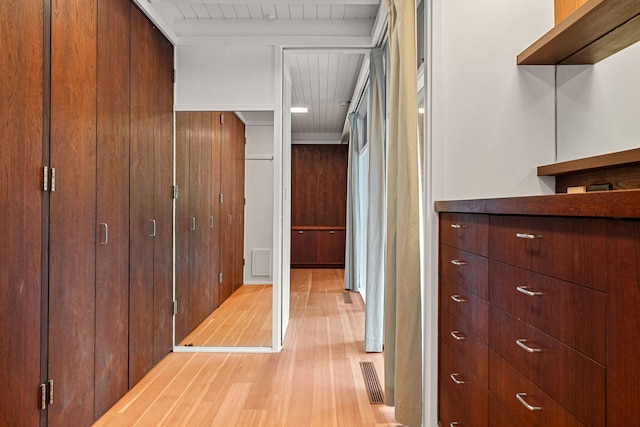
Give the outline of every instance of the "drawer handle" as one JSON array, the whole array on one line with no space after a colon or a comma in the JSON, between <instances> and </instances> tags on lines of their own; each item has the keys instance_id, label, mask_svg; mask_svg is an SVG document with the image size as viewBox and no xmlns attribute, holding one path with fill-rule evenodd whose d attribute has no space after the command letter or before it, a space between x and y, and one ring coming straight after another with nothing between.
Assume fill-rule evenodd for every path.
<instances>
[{"instance_id":1,"label":"drawer handle","mask_svg":"<svg viewBox=\"0 0 640 427\"><path fill-rule=\"evenodd\" d=\"M527 286L519 286L515 289L520 292L528 296L539 296L543 295L542 292L536 291L532 291L527 288Z\"/></svg>"},{"instance_id":2,"label":"drawer handle","mask_svg":"<svg viewBox=\"0 0 640 427\"><path fill-rule=\"evenodd\" d=\"M468 262L461 260L451 260L450 263L456 266L463 266L468 264Z\"/></svg>"},{"instance_id":3,"label":"drawer handle","mask_svg":"<svg viewBox=\"0 0 640 427\"><path fill-rule=\"evenodd\" d=\"M459 425L459 422L453 421L454 422L450 422L449 427L453 427Z\"/></svg>"},{"instance_id":4,"label":"drawer handle","mask_svg":"<svg viewBox=\"0 0 640 427\"><path fill-rule=\"evenodd\" d=\"M528 410L533 411L538 411L542 410L542 407L534 406L531 405L525 401L524 396L528 396L527 395L526 393L518 393L517 392L516 397L522 405L526 407Z\"/></svg>"},{"instance_id":5,"label":"drawer handle","mask_svg":"<svg viewBox=\"0 0 640 427\"><path fill-rule=\"evenodd\" d=\"M528 239L531 240L535 239L539 239L543 236L524 233L516 233L516 237L524 239Z\"/></svg>"},{"instance_id":6,"label":"drawer handle","mask_svg":"<svg viewBox=\"0 0 640 427\"><path fill-rule=\"evenodd\" d=\"M459 224L451 224L450 227L456 229L461 229L469 227L467 225Z\"/></svg>"},{"instance_id":7,"label":"drawer handle","mask_svg":"<svg viewBox=\"0 0 640 427\"><path fill-rule=\"evenodd\" d=\"M460 385L465 383L465 381L463 380L458 379L458 377L461 375L457 373L452 373L450 376L450 377L454 383Z\"/></svg>"},{"instance_id":8,"label":"drawer handle","mask_svg":"<svg viewBox=\"0 0 640 427\"><path fill-rule=\"evenodd\" d=\"M467 301L467 299L463 297L462 297L458 294L453 294L455 295L451 295L451 299L457 303L463 303Z\"/></svg>"},{"instance_id":9,"label":"drawer handle","mask_svg":"<svg viewBox=\"0 0 640 427\"><path fill-rule=\"evenodd\" d=\"M528 341L525 339L518 339L515 341L518 346L524 350L530 353L537 353L543 351L540 349L531 347L525 344Z\"/></svg>"},{"instance_id":10,"label":"drawer handle","mask_svg":"<svg viewBox=\"0 0 640 427\"><path fill-rule=\"evenodd\" d=\"M465 335L460 332L456 330L452 331L451 330L450 334L454 339L459 340L465 340L467 337Z\"/></svg>"},{"instance_id":11,"label":"drawer handle","mask_svg":"<svg viewBox=\"0 0 640 427\"><path fill-rule=\"evenodd\" d=\"M332 230L331 229L330 234L335 234L336 232Z\"/></svg>"},{"instance_id":12,"label":"drawer handle","mask_svg":"<svg viewBox=\"0 0 640 427\"><path fill-rule=\"evenodd\" d=\"M298 234L304 234L304 231L298 231Z\"/></svg>"}]
</instances>

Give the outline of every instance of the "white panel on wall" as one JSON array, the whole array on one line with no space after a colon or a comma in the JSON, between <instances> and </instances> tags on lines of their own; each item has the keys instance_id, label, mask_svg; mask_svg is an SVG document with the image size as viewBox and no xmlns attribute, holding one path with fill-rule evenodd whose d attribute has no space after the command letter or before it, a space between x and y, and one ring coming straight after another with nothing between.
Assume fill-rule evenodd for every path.
<instances>
[{"instance_id":1,"label":"white panel on wall","mask_svg":"<svg viewBox=\"0 0 640 427\"><path fill-rule=\"evenodd\" d=\"M640 43L637 43L594 65L558 66L557 77L557 161L563 161L598 155L640 147L640 80L637 73L640 68Z\"/></svg>"},{"instance_id":2,"label":"white panel on wall","mask_svg":"<svg viewBox=\"0 0 640 427\"><path fill-rule=\"evenodd\" d=\"M268 274L254 275L254 256L252 249L273 247L273 167L274 163L273 138L274 126L257 126L247 125L246 130L247 142L246 147L245 178L245 193L246 197L245 216L245 240L244 244L245 252L244 257L247 261L244 268L244 284L263 284L272 283L271 249L269 249L269 256ZM265 269L261 267L259 269L263 274ZM261 265L262 258L258 259Z\"/></svg>"},{"instance_id":3,"label":"white panel on wall","mask_svg":"<svg viewBox=\"0 0 640 427\"><path fill-rule=\"evenodd\" d=\"M252 249L251 254L251 275L255 277L271 277L271 249Z\"/></svg>"},{"instance_id":4,"label":"white panel on wall","mask_svg":"<svg viewBox=\"0 0 640 427\"><path fill-rule=\"evenodd\" d=\"M539 179L536 174L537 166L553 162L555 155L554 92L554 66L516 66L516 55L553 26L553 0L496 0L491 2L434 0L437 4L434 34L432 151L433 159L432 183L436 199L457 199L530 195L553 192L553 179Z\"/></svg>"},{"instance_id":5,"label":"white panel on wall","mask_svg":"<svg viewBox=\"0 0 640 427\"><path fill-rule=\"evenodd\" d=\"M177 46L176 51L176 110L273 110L275 105L274 83L274 55L272 46L243 47L239 46L229 47L215 46L183 47Z\"/></svg>"}]
</instances>

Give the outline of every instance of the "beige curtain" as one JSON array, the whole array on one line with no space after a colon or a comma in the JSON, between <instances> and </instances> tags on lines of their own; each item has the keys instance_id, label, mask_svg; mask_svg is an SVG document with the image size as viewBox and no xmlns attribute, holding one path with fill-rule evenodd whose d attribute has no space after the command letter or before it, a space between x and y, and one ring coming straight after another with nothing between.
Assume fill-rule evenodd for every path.
<instances>
[{"instance_id":1,"label":"beige curtain","mask_svg":"<svg viewBox=\"0 0 640 427\"><path fill-rule=\"evenodd\" d=\"M417 135L416 34L415 16L416 8L414 0L385 0L389 13L390 87L389 94L387 206L387 239L385 317L385 383L387 404L395 407L396 421L408 426L420 426L422 418L422 339L421 316L419 219L419 160Z\"/></svg>"}]
</instances>

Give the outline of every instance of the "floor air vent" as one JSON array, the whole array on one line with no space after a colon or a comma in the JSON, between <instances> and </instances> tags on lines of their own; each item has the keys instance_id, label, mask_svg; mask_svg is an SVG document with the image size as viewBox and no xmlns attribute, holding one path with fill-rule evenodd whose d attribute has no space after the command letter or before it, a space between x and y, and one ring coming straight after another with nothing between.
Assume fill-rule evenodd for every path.
<instances>
[{"instance_id":1,"label":"floor air vent","mask_svg":"<svg viewBox=\"0 0 640 427\"><path fill-rule=\"evenodd\" d=\"M346 304L352 304L352 301L350 292L343 292L343 297L345 305Z\"/></svg>"},{"instance_id":2,"label":"floor air vent","mask_svg":"<svg viewBox=\"0 0 640 427\"><path fill-rule=\"evenodd\" d=\"M373 362L360 362L360 364L362 371L367 391L369 398L371 404L380 404L384 403L384 394L377 375Z\"/></svg>"}]
</instances>

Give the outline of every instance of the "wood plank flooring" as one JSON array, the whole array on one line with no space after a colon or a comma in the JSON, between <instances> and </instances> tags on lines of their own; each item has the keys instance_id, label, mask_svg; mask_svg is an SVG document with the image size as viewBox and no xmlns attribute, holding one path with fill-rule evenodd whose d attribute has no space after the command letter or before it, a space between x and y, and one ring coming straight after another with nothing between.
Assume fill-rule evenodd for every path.
<instances>
[{"instance_id":1,"label":"wood plank flooring","mask_svg":"<svg viewBox=\"0 0 640 427\"><path fill-rule=\"evenodd\" d=\"M192 332L178 345L209 346L256 347L270 347L272 339L272 285L243 285L237 290L215 310Z\"/></svg>"},{"instance_id":2,"label":"wood plank flooring","mask_svg":"<svg viewBox=\"0 0 640 427\"><path fill-rule=\"evenodd\" d=\"M382 354L365 353L363 349L364 307L358 294L352 294L353 304L345 304L343 297L343 270L296 270L291 274L291 318L282 353L268 354L171 353L123 398L110 409L94 426L202 426L281 427L288 426L357 427L400 426L393 418L391 407L369 403L359 361L373 361L381 383L384 379Z\"/></svg>"}]
</instances>

